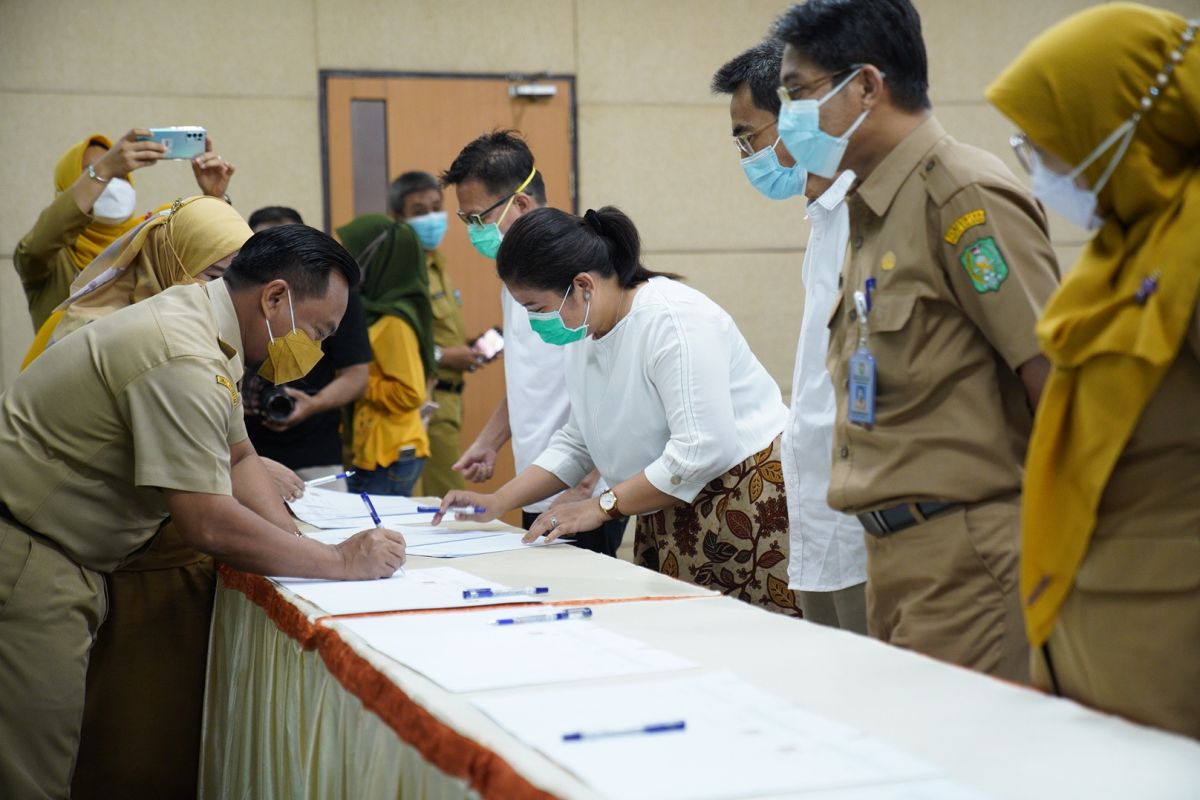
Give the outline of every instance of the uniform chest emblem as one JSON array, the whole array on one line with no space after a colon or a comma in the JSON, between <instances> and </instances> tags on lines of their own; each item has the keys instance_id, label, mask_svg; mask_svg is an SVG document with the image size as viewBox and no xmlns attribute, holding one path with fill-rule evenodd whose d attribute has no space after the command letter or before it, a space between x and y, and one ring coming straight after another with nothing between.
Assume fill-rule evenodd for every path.
<instances>
[{"instance_id":1,"label":"uniform chest emblem","mask_svg":"<svg viewBox=\"0 0 1200 800\"><path fill-rule=\"evenodd\" d=\"M881 258L880 266L883 271L890 271L894 269L896 265L896 257L893 251L888 251Z\"/></svg>"},{"instance_id":2,"label":"uniform chest emblem","mask_svg":"<svg viewBox=\"0 0 1200 800\"><path fill-rule=\"evenodd\" d=\"M957 219L947 230L944 236L945 241L951 245L957 245L966 231L973 227L986 223L986 212L982 209L977 209L966 214Z\"/></svg>"},{"instance_id":3,"label":"uniform chest emblem","mask_svg":"<svg viewBox=\"0 0 1200 800\"><path fill-rule=\"evenodd\" d=\"M970 277L974 289L979 293L998 291L1000 287L1009 274L1009 268L992 237L985 237L966 248L960 257L960 261Z\"/></svg>"},{"instance_id":4,"label":"uniform chest emblem","mask_svg":"<svg viewBox=\"0 0 1200 800\"><path fill-rule=\"evenodd\" d=\"M215 376L216 382L225 387L230 393L232 405L235 407L239 405L240 399L239 394L235 386L227 377L219 374Z\"/></svg>"}]
</instances>

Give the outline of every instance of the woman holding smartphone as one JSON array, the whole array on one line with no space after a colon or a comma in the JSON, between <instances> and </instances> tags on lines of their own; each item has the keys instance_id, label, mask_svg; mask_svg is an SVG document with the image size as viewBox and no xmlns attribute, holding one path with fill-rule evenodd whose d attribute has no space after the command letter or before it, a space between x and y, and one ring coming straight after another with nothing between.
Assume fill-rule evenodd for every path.
<instances>
[{"instance_id":1,"label":"woman holding smartphone","mask_svg":"<svg viewBox=\"0 0 1200 800\"><path fill-rule=\"evenodd\" d=\"M611 518L638 514L635 550L637 563L777 611L798 614L794 598L786 589L787 521L778 448L787 413L777 385L754 356L730 316L705 295L680 283L675 276L652 273L640 263L640 240L633 222L617 208L607 207L578 217L555 209L538 209L520 218L506 234L497 256L498 273L513 297L528 309L531 327L546 343L566 346L566 379L572 415L534 464L492 495L453 491L444 500L435 524L452 508L479 506L483 513L458 513L459 520L488 520L556 494L597 468L611 490L597 498L561 504L542 514L525 536L528 543L544 535L546 542L598 527Z\"/></svg>"}]
</instances>

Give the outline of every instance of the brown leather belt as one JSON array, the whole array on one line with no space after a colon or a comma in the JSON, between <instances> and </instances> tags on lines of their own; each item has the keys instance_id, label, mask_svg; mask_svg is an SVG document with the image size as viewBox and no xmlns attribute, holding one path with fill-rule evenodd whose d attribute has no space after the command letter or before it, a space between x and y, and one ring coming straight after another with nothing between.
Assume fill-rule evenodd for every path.
<instances>
[{"instance_id":1,"label":"brown leather belt","mask_svg":"<svg viewBox=\"0 0 1200 800\"><path fill-rule=\"evenodd\" d=\"M457 394L462 394L465 386L463 382L454 383L442 380L438 380L435 385L435 391L447 392Z\"/></svg>"}]
</instances>

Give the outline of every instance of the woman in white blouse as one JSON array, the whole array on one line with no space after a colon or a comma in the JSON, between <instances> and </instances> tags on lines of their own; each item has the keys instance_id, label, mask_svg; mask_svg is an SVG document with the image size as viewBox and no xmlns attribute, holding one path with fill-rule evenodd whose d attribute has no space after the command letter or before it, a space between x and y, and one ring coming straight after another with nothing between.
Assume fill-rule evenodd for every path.
<instances>
[{"instance_id":1,"label":"woman in white blouse","mask_svg":"<svg viewBox=\"0 0 1200 800\"><path fill-rule=\"evenodd\" d=\"M525 539L528 543L543 535L547 542L597 527L608 519L637 514L635 562L775 610L798 615L795 598L787 589L788 519L778 447L788 414L777 385L754 356L730 316L713 301L670 276L654 273L641 266L639 237L632 221L616 208L608 207L578 217L552 208L537 209L512 224L496 256L499 275L514 298L528 309L533 330L549 344L565 345L566 380L571 416L532 465L492 495L455 491L446 496L435 524L451 509L477 506L483 513L457 513L461 520L488 520L572 487L595 468L610 489L598 498L556 505L538 517Z\"/></svg>"}]
</instances>

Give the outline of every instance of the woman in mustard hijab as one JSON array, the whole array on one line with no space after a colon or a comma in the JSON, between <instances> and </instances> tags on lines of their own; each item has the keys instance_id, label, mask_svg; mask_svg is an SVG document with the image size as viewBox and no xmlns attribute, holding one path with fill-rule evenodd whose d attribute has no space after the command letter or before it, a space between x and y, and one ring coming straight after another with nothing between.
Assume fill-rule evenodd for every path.
<instances>
[{"instance_id":1,"label":"woman in mustard hijab","mask_svg":"<svg viewBox=\"0 0 1200 800\"><path fill-rule=\"evenodd\" d=\"M195 797L208 638L215 579L212 560L184 546L171 522L167 522L144 553L108 576L109 611L90 656L83 723L72 797ZM177 285L218 278L252 233L240 214L223 200L201 196L175 202L171 208L154 214L109 245L76 278L70 295L47 320L34 347L58 340L87 323ZM42 351L38 348L26 358L30 362Z\"/></svg>"},{"instance_id":2,"label":"woman in mustard hijab","mask_svg":"<svg viewBox=\"0 0 1200 800\"><path fill-rule=\"evenodd\" d=\"M1021 591L1030 639L1035 648L1035 681L1091 706L1200 738L1200 320L1200 48L1194 44L1199 21L1143 6L1113 2L1076 14L1037 37L987 91L988 98L1023 131L1013 142L1041 201L1095 234L1045 311L1037 329L1042 348L1054 367L1040 401L1028 453L1024 492Z\"/></svg>"},{"instance_id":3,"label":"woman in mustard hijab","mask_svg":"<svg viewBox=\"0 0 1200 800\"><path fill-rule=\"evenodd\" d=\"M69 288L81 270L93 261L107 246L141 222L144 217L135 214L137 201L132 171L155 164L166 152L162 144L137 139L149 135L149 130L133 129L115 143L97 133L75 144L59 159L54 172L56 197L41 213L32 230L18 243L13 260L26 294L35 331L41 328L53 309L67 297ZM206 142L206 152L191 162L201 193L219 198L225 196L234 167L212 151L211 139Z\"/></svg>"}]
</instances>

